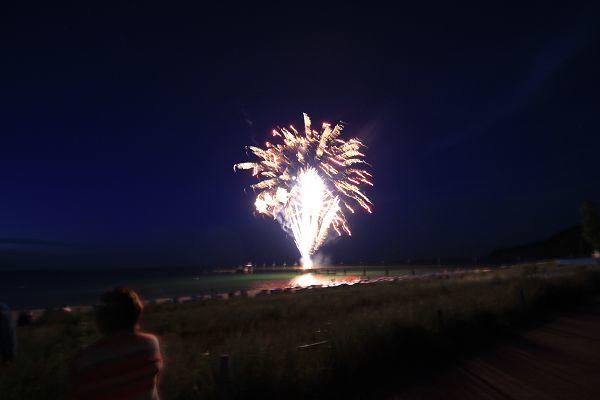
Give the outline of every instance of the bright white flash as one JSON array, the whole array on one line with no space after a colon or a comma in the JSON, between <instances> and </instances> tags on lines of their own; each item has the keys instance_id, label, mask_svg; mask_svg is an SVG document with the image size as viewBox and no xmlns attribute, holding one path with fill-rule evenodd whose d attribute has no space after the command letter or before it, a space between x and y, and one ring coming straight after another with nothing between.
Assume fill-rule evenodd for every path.
<instances>
[{"instance_id":1,"label":"bright white flash","mask_svg":"<svg viewBox=\"0 0 600 400\"><path fill-rule=\"evenodd\" d=\"M285 214L295 241L296 245L300 252L304 269L312 269L312 262L310 256L319 248L326 238L331 224L339 209L339 199L331 195L322 179L314 168L299 171L296 184L291 191L291 198L285 210Z\"/></svg>"}]
</instances>

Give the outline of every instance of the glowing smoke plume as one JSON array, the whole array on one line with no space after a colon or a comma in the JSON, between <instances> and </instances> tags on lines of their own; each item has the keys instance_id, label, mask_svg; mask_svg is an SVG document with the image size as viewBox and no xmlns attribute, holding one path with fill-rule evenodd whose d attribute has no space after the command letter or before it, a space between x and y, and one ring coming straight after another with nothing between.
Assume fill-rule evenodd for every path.
<instances>
[{"instance_id":1,"label":"glowing smoke plume","mask_svg":"<svg viewBox=\"0 0 600 400\"><path fill-rule=\"evenodd\" d=\"M250 170L259 182L250 186L258 192L255 203L256 210L277 220L285 231L292 235L302 258L304 268L312 268L311 255L318 250L328 236L332 227L337 235L347 234L352 235L344 212L354 213L357 205L371 214L372 203L362 190L363 185L372 186L372 175L363 168L367 164L361 151L365 146L358 140L353 138L346 141L340 138L344 125L338 124L332 129L330 124L324 123L321 132L312 129L310 118L304 113L304 129L301 133L292 126L271 131L277 143L266 142L264 148L249 146L248 148L259 160L234 164L234 170L239 169Z\"/></svg>"}]
</instances>

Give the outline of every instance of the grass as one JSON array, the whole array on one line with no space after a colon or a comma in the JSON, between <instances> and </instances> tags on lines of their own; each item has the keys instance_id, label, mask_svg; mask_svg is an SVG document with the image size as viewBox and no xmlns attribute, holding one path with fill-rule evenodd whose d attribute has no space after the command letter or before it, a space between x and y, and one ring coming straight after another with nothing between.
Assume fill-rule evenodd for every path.
<instances>
[{"instance_id":1,"label":"grass","mask_svg":"<svg viewBox=\"0 0 600 400\"><path fill-rule=\"evenodd\" d=\"M572 306L596 295L600 290L600 271L593 268L546 266L520 266L482 274L468 273L455 277L308 290L301 293L283 293L253 298L237 298L229 300L207 300L197 303L149 305L144 315L143 328L160 336L167 367L161 379L161 396L165 399L234 398L282 398L367 397L384 396L410 382L415 377L465 354L488 346L493 342L559 309ZM15 364L0 367L0 391L3 399L62 399L66 390L66 368L76 352L99 338L90 314L78 314L59 318L47 315L32 326L19 329L19 354ZM227 371L222 367L224 354L228 355ZM302 348L298 346L312 343L322 344Z\"/></svg>"}]
</instances>

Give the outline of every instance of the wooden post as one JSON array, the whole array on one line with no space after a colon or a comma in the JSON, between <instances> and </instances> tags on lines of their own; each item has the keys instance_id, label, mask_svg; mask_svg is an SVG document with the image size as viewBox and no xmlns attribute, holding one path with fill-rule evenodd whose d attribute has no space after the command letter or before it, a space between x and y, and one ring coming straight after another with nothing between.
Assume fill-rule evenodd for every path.
<instances>
[{"instance_id":1,"label":"wooden post","mask_svg":"<svg viewBox=\"0 0 600 400\"><path fill-rule=\"evenodd\" d=\"M220 356L219 373L222 379L223 379L227 381L229 380L229 355L227 354L223 354Z\"/></svg>"},{"instance_id":2,"label":"wooden post","mask_svg":"<svg viewBox=\"0 0 600 400\"><path fill-rule=\"evenodd\" d=\"M444 326L443 313L441 309L438 309L437 311L438 325L440 330L442 330Z\"/></svg>"},{"instance_id":3,"label":"wooden post","mask_svg":"<svg viewBox=\"0 0 600 400\"><path fill-rule=\"evenodd\" d=\"M217 394L218 398L223 399L229 398L228 394L229 392L230 371L229 368L229 354L221 354L219 361L219 370L217 378Z\"/></svg>"},{"instance_id":4,"label":"wooden post","mask_svg":"<svg viewBox=\"0 0 600 400\"><path fill-rule=\"evenodd\" d=\"M526 303L525 296L523 288L519 288L519 290L518 294L521 307L525 307Z\"/></svg>"}]
</instances>

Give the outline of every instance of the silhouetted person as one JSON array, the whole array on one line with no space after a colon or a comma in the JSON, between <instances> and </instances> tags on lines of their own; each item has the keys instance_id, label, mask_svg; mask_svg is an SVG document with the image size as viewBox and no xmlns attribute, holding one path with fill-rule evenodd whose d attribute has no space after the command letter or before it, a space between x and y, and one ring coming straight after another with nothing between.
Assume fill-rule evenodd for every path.
<instances>
[{"instance_id":1,"label":"silhouetted person","mask_svg":"<svg viewBox=\"0 0 600 400\"><path fill-rule=\"evenodd\" d=\"M117 400L124 399L158 399L157 385L159 372L162 368L162 360L158 339L153 335L140 332L138 322L144 306L134 290L126 288L116 288L105 293L101 298L102 304L96 307L96 323L104 336L97 342L81 352L73 363L71 371L72 399L98 400L105 399Z\"/></svg>"},{"instance_id":2,"label":"silhouetted person","mask_svg":"<svg viewBox=\"0 0 600 400\"><path fill-rule=\"evenodd\" d=\"M15 325L8 306L4 303L0 303L0 362L9 362L13 361L16 355L16 332Z\"/></svg>"}]
</instances>

